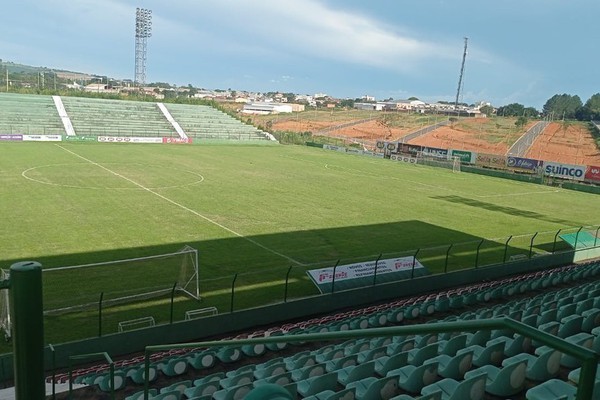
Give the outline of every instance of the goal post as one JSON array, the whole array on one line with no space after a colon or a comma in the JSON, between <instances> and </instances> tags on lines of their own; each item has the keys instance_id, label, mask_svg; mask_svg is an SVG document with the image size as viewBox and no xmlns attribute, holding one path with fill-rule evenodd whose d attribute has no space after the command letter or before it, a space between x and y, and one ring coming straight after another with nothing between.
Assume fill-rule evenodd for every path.
<instances>
[{"instance_id":1,"label":"goal post","mask_svg":"<svg viewBox=\"0 0 600 400\"><path fill-rule=\"evenodd\" d=\"M89 264L44 269L42 276L44 292L44 314L55 314L75 311L97 306L100 294L103 293L103 305L108 306L133 302L164 295L170 292L175 284L175 290L195 299L200 299L198 276L198 251L188 246L186 246L178 252Z\"/></svg>"},{"instance_id":2,"label":"goal post","mask_svg":"<svg viewBox=\"0 0 600 400\"><path fill-rule=\"evenodd\" d=\"M461 172L461 161L460 157L456 156L455 156L451 159L453 159L453 164L452 171L456 173Z\"/></svg>"},{"instance_id":3,"label":"goal post","mask_svg":"<svg viewBox=\"0 0 600 400\"><path fill-rule=\"evenodd\" d=\"M170 294L174 286L176 291L194 299L200 300L198 264L198 251L190 246L186 246L179 251L165 254L95 263L43 269L42 276L44 315L52 315L83 311L97 307L101 294L103 307L136 302ZM10 337L11 326L9 316L9 301L5 291L0 291L0 328ZM8 271L2 270L2 277L6 279Z\"/></svg>"}]
</instances>

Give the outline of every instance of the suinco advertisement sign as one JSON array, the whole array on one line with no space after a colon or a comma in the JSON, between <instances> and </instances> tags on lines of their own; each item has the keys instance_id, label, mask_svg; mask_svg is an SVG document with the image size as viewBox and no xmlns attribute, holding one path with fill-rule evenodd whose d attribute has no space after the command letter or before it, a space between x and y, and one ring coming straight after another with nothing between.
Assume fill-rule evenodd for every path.
<instances>
[{"instance_id":1,"label":"suinco advertisement sign","mask_svg":"<svg viewBox=\"0 0 600 400\"><path fill-rule=\"evenodd\" d=\"M585 177L586 171L586 166L566 164L546 161L544 164L544 175L554 177L565 179L570 179L579 181L583 181Z\"/></svg>"}]
</instances>

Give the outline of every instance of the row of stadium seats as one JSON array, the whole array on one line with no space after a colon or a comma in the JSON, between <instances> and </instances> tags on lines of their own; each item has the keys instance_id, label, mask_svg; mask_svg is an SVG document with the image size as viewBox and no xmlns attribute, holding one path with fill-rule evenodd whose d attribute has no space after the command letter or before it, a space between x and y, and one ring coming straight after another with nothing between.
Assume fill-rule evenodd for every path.
<instances>
[{"instance_id":1,"label":"row of stadium seats","mask_svg":"<svg viewBox=\"0 0 600 400\"><path fill-rule=\"evenodd\" d=\"M75 130L78 135L134 136L149 136L174 137L178 136L171 124L165 119L155 103L146 102L113 100L71 97L62 97L63 103Z\"/></svg>"},{"instance_id":2,"label":"row of stadium seats","mask_svg":"<svg viewBox=\"0 0 600 400\"><path fill-rule=\"evenodd\" d=\"M207 377L182 382L157 389L155 398L239 398L256 386L274 382L305 398L391 398L406 399L419 393L437 398L482 398L477 396L465 397L452 397L454 393L487 392L496 396L510 396L523 391L526 380L534 384L531 396L551 385L538 383L555 377L561 368L568 368L574 382L579 365L575 359L506 331L466 333L352 340L339 344L330 344L311 351L301 350L292 355L234 369L222 375L211 373L218 360L224 365L238 362L243 357L266 357L265 353L297 348L292 344L243 346L239 349L227 346L217 349L200 349L154 354L150 378L156 378L160 372L165 377L177 377L194 370L196 375L208 373ZM600 272L600 262L586 265L552 270L455 290L436 297L421 298L420 302L409 299L374 307L324 318L246 336L261 336L273 334L291 334L346 329L351 328L357 315L369 326L381 326L385 315L385 324L398 321L399 309L413 317L416 311L435 314L437 309L459 310L474 299L475 303L512 298L517 295L593 277ZM444 321L479 319L506 315L589 348L600 350L600 284L592 282L477 309L446 317ZM141 360L137 359L118 368L115 388L124 387L128 378L139 385L143 379ZM107 373L96 371L79 372L75 381L99 385L100 389L108 390ZM569 390L575 387L563 381L553 379L551 390Z\"/></svg>"},{"instance_id":3,"label":"row of stadium seats","mask_svg":"<svg viewBox=\"0 0 600 400\"><path fill-rule=\"evenodd\" d=\"M5 134L64 134L64 129L51 96L40 96L0 93L0 110L2 110L0 121L0 133Z\"/></svg>"},{"instance_id":4,"label":"row of stadium seats","mask_svg":"<svg viewBox=\"0 0 600 400\"><path fill-rule=\"evenodd\" d=\"M165 105L174 118L181 126L188 136L198 138L226 138L237 135L237 140L246 140L265 139L264 133L251 125L247 125L228 115L211 107L205 106L196 106L170 103Z\"/></svg>"},{"instance_id":5,"label":"row of stadium seats","mask_svg":"<svg viewBox=\"0 0 600 400\"><path fill-rule=\"evenodd\" d=\"M148 102L72 97L60 97L77 135L106 136L169 137L180 137L162 113L156 103ZM0 134L65 134L64 128L51 96L10 94L0 94L0 108L3 112L0 116ZM176 104L166 104L167 109L189 137L203 139L232 140L266 140L267 135L253 126L245 124L227 114L208 106L203 106Z\"/></svg>"}]
</instances>

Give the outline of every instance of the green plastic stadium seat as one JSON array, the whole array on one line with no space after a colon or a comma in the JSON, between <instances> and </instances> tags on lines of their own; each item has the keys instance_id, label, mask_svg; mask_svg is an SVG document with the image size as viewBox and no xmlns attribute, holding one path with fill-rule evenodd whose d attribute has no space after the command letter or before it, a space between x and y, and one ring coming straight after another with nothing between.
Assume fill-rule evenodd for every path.
<instances>
[{"instance_id":1,"label":"green plastic stadium seat","mask_svg":"<svg viewBox=\"0 0 600 400\"><path fill-rule=\"evenodd\" d=\"M415 397L409 396L411 395L403 394L399 395L392 398L389 400L441 400L442 398L442 393L441 391L437 391L429 394Z\"/></svg>"},{"instance_id":2,"label":"green plastic stadium seat","mask_svg":"<svg viewBox=\"0 0 600 400\"><path fill-rule=\"evenodd\" d=\"M295 369L291 371L292 379L297 382L313 377L323 375L327 372L324 364L314 364L311 365Z\"/></svg>"},{"instance_id":3,"label":"green plastic stadium seat","mask_svg":"<svg viewBox=\"0 0 600 400\"><path fill-rule=\"evenodd\" d=\"M172 391L161 392L151 399L153 400L180 400L181 398L181 394L182 393L177 390Z\"/></svg>"},{"instance_id":4,"label":"green plastic stadium seat","mask_svg":"<svg viewBox=\"0 0 600 400\"><path fill-rule=\"evenodd\" d=\"M357 355L352 355L334 359L325 363L326 368L327 372L333 372L346 367L353 366L357 364Z\"/></svg>"},{"instance_id":5,"label":"green plastic stadium seat","mask_svg":"<svg viewBox=\"0 0 600 400\"><path fill-rule=\"evenodd\" d=\"M552 379L547 381L528 390L527 389L526 396L527 400L575 400L577 389L576 387L558 379Z\"/></svg>"},{"instance_id":6,"label":"green plastic stadium seat","mask_svg":"<svg viewBox=\"0 0 600 400\"><path fill-rule=\"evenodd\" d=\"M346 387L355 389L356 397L357 400L371 400L388 399L398 394L398 379L395 377L386 377L379 379L374 377L370 377L357 381L349 383Z\"/></svg>"},{"instance_id":7,"label":"green plastic stadium seat","mask_svg":"<svg viewBox=\"0 0 600 400\"><path fill-rule=\"evenodd\" d=\"M527 379L540 382L545 381L557 376L560 370L560 362L562 354L556 350L551 348L547 348L538 356L533 355L526 353L522 353L506 359L501 364L505 366L523 361L527 361L526 375Z\"/></svg>"},{"instance_id":8,"label":"green plastic stadium seat","mask_svg":"<svg viewBox=\"0 0 600 400\"><path fill-rule=\"evenodd\" d=\"M292 372L285 372L280 374L271 376L254 381L254 386L256 387L261 386L267 384L275 384L280 386L284 386L295 382L292 379Z\"/></svg>"},{"instance_id":9,"label":"green plastic stadium seat","mask_svg":"<svg viewBox=\"0 0 600 400\"><path fill-rule=\"evenodd\" d=\"M354 365L343 368L337 370L337 378L340 385L345 386L349 383L360 380L373 375L374 373L374 362L373 361L362 364Z\"/></svg>"},{"instance_id":10,"label":"green plastic stadium seat","mask_svg":"<svg viewBox=\"0 0 600 400\"><path fill-rule=\"evenodd\" d=\"M222 362L227 363L232 363L237 361L241 359L242 353L238 347L225 346L218 349L216 353L216 357Z\"/></svg>"},{"instance_id":11,"label":"green plastic stadium seat","mask_svg":"<svg viewBox=\"0 0 600 400\"><path fill-rule=\"evenodd\" d=\"M473 351L473 365L480 367L481 366L490 364L498 366L500 365L504 357L504 342L497 342L484 347L477 345L470 346L462 350L459 350L457 354L461 354L466 351Z\"/></svg>"},{"instance_id":12,"label":"green plastic stadium seat","mask_svg":"<svg viewBox=\"0 0 600 400\"><path fill-rule=\"evenodd\" d=\"M191 387L192 387L192 381L190 380L184 380L186 381L182 381L174 383L168 386L161 389L160 389L159 393L169 392L174 391L178 391L182 394L183 394L185 390Z\"/></svg>"},{"instance_id":13,"label":"green plastic stadium seat","mask_svg":"<svg viewBox=\"0 0 600 400\"><path fill-rule=\"evenodd\" d=\"M434 362L438 363L438 367L437 374L444 378L451 378L457 380L462 380L465 373L472 367L473 351L464 351L452 357L447 355L440 355L425 362Z\"/></svg>"},{"instance_id":14,"label":"green plastic stadium seat","mask_svg":"<svg viewBox=\"0 0 600 400\"><path fill-rule=\"evenodd\" d=\"M164 374L171 377L178 376L184 374L188 369L188 363L186 357L170 357L166 359L161 361L156 364L159 370Z\"/></svg>"},{"instance_id":15,"label":"green plastic stadium seat","mask_svg":"<svg viewBox=\"0 0 600 400\"><path fill-rule=\"evenodd\" d=\"M224 378L220 380L220 384L223 389L229 388L250 383L254 381L254 376L252 371L246 371L233 376Z\"/></svg>"},{"instance_id":16,"label":"green plastic stadium seat","mask_svg":"<svg viewBox=\"0 0 600 400\"><path fill-rule=\"evenodd\" d=\"M438 343L433 343L421 348L416 348L409 351L408 362L413 365L418 366L423 364L427 360L437 356L438 352Z\"/></svg>"},{"instance_id":17,"label":"green plastic stadium seat","mask_svg":"<svg viewBox=\"0 0 600 400\"><path fill-rule=\"evenodd\" d=\"M491 365L487 365L471 371L468 371L465 375L465 379L469 379L470 377L477 376L482 373L486 373L487 375L485 391L492 395L505 398L516 395L524 389L526 376L527 361L524 360L520 362L515 362L501 368Z\"/></svg>"},{"instance_id":18,"label":"green plastic stadium seat","mask_svg":"<svg viewBox=\"0 0 600 400\"><path fill-rule=\"evenodd\" d=\"M126 373L121 371L122 372L114 371L114 390L120 390L124 388L126 384ZM112 385L111 379L109 374L105 374L102 379L98 382L98 386L102 391L107 392L111 391Z\"/></svg>"},{"instance_id":19,"label":"green plastic stadium seat","mask_svg":"<svg viewBox=\"0 0 600 400\"><path fill-rule=\"evenodd\" d=\"M357 354L357 362L360 364L367 362L372 361L378 358L383 357L387 355L387 347L379 347L377 348L373 348L365 350Z\"/></svg>"},{"instance_id":20,"label":"green plastic stadium seat","mask_svg":"<svg viewBox=\"0 0 600 400\"><path fill-rule=\"evenodd\" d=\"M263 368L255 368L253 372L255 379L261 379L266 378L272 376L281 374L287 371L284 361L279 361L279 362L271 364Z\"/></svg>"},{"instance_id":21,"label":"green plastic stadium seat","mask_svg":"<svg viewBox=\"0 0 600 400\"><path fill-rule=\"evenodd\" d=\"M205 369L213 367L216 361L215 352L207 350L208 351L197 352L190 355L186 357L188 364L193 368L197 370Z\"/></svg>"},{"instance_id":22,"label":"green plastic stadium seat","mask_svg":"<svg viewBox=\"0 0 600 400\"><path fill-rule=\"evenodd\" d=\"M144 390L137 392L129 396L125 397L125 400L143 400L144 398ZM149 389L148 394L149 392L149 397L152 398L158 394L157 389L151 388L153 389Z\"/></svg>"},{"instance_id":23,"label":"green plastic stadium seat","mask_svg":"<svg viewBox=\"0 0 600 400\"><path fill-rule=\"evenodd\" d=\"M143 365L136 368L130 369L128 370L127 375L134 383L139 384L144 384L145 380L145 366ZM157 367L151 364L149 370L149 381L152 382L157 379Z\"/></svg>"},{"instance_id":24,"label":"green plastic stadium seat","mask_svg":"<svg viewBox=\"0 0 600 400\"><path fill-rule=\"evenodd\" d=\"M335 390L337 385L337 374L334 372L327 374L313 377L300 381L296 382L298 392L301 396L306 397L313 395L326 390Z\"/></svg>"},{"instance_id":25,"label":"green plastic stadium seat","mask_svg":"<svg viewBox=\"0 0 600 400\"><path fill-rule=\"evenodd\" d=\"M327 390L308 397L305 397L304 400L354 400L355 396L354 389L353 388L349 389L345 389L338 392L334 392L333 390Z\"/></svg>"},{"instance_id":26,"label":"green plastic stadium seat","mask_svg":"<svg viewBox=\"0 0 600 400\"><path fill-rule=\"evenodd\" d=\"M406 391L413 393L420 393L422 388L435 382L437 378L438 363L434 361L433 362L429 362L418 367L412 365L408 365L388 372L387 376L397 377L398 381L399 387Z\"/></svg>"},{"instance_id":27,"label":"green plastic stadium seat","mask_svg":"<svg viewBox=\"0 0 600 400\"><path fill-rule=\"evenodd\" d=\"M448 340L443 340L439 342L439 353L445 355L452 356L456 355L457 351L466 347L467 335L465 334L461 334L456 336L455 336Z\"/></svg>"},{"instance_id":28,"label":"green plastic stadium seat","mask_svg":"<svg viewBox=\"0 0 600 400\"><path fill-rule=\"evenodd\" d=\"M252 383L248 383L234 386L214 392L213 397L214 400L241 400L250 393L253 388Z\"/></svg>"},{"instance_id":29,"label":"green plastic stadium seat","mask_svg":"<svg viewBox=\"0 0 600 400\"><path fill-rule=\"evenodd\" d=\"M402 352L396 354L392 356L387 356L378 358L374 360L374 365L375 371L378 375L382 377L386 376L388 371L399 368L408 364L408 352Z\"/></svg>"},{"instance_id":30,"label":"green plastic stadium seat","mask_svg":"<svg viewBox=\"0 0 600 400\"><path fill-rule=\"evenodd\" d=\"M484 373L459 382L449 378L444 379L440 381L424 387L421 392L422 395L427 395L438 391L442 391L442 400L481 400L485 397L486 378L486 374Z\"/></svg>"}]
</instances>

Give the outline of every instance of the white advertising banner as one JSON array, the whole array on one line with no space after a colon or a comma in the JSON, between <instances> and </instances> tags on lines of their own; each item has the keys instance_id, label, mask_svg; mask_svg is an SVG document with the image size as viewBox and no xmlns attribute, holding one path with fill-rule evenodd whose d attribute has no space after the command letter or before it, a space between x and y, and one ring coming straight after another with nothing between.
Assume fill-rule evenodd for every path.
<instances>
[{"instance_id":1,"label":"white advertising banner","mask_svg":"<svg viewBox=\"0 0 600 400\"><path fill-rule=\"evenodd\" d=\"M22 140L25 141L38 141L47 142L62 141L62 135L22 135Z\"/></svg>"},{"instance_id":2,"label":"white advertising banner","mask_svg":"<svg viewBox=\"0 0 600 400\"><path fill-rule=\"evenodd\" d=\"M130 137L108 136L98 136L98 141L101 142L127 143L162 143L164 138L160 137Z\"/></svg>"},{"instance_id":3,"label":"white advertising banner","mask_svg":"<svg viewBox=\"0 0 600 400\"><path fill-rule=\"evenodd\" d=\"M412 256L407 257L387 259L377 261L371 261L344 265L340 265L335 268L335 282L346 280L369 277L374 275L377 264L377 275L411 270L414 262L415 269L424 268L422 264ZM334 267L328 267L320 269L306 271L317 285L333 282Z\"/></svg>"},{"instance_id":4,"label":"white advertising banner","mask_svg":"<svg viewBox=\"0 0 600 400\"><path fill-rule=\"evenodd\" d=\"M417 164L417 158L412 157L408 156L400 155L396 155L392 154L390 157L391 160L396 161L412 164Z\"/></svg>"},{"instance_id":5,"label":"white advertising banner","mask_svg":"<svg viewBox=\"0 0 600 400\"><path fill-rule=\"evenodd\" d=\"M342 152L346 152L346 148L344 147L332 145L326 145L328 144L324 145L323 144L323 148L329 150Z\"/></svg>"},{"instance_id":6,"label":"white advertising banner","mask_svg":"<svg viewBox=\"0 0 600 400\"><path fill-rule=\"evenodd\" d=\"M554 162L544 161L543 165L544 167L544 175L556 177L566 179L570 179L579 181L583 181L585 177L586 171L586 166L566 164Z\"/></svg>"}]
</instances>

